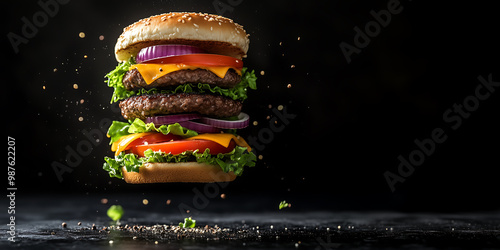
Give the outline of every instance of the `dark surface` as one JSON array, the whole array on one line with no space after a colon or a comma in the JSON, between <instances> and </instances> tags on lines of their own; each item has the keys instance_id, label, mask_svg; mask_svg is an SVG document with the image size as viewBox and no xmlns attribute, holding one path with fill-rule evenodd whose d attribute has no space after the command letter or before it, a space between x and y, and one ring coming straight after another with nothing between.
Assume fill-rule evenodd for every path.
<instances>
[{"instance_id":1,"label":"dark surface","mask_svg":"<svg viewBox=\"0 0 500 250\"><path fill-rule=\"evenodd\" d=\"M43 196L18 198L16 214L18 236L15 243L10 243L3 239L0 243L0 248L19 247L45 249L53 248L102 249L108 248L129 249L145 248L180 249L209 249L213 248L232 249L238 247L249 249L263 248L272 249L402 249L452 249L456 248L485 249L500 248L500 212L452 213L403 213L380 211L337 212L333 211L307 211L293 206L278 211L278 201L271 202L271 197L262 197L258 199L242 196L211 199L209 205L204 209L193 211L191 215L197 224L195 229L181 230L175 231L172 227L183 221L184 214L179 212L180 203L189 204L193 196L175 196L132 194L107 196L108 204L102 204L101 200L105 196ZM105 214L107 209L112 204L121 204L126 211L121 221L122 229L108 229L113 224ZM159 231L156 225L169 225L168 229ZM148 197L148 205L143 204L142 197ZM170 205L165 204L167 199L171 200ZM63 222L67 224L66 228L61 227ZM95 223L95 230L91 229ZM209 229L204 230L206 224Z\"/></svg>"}]
</instances>

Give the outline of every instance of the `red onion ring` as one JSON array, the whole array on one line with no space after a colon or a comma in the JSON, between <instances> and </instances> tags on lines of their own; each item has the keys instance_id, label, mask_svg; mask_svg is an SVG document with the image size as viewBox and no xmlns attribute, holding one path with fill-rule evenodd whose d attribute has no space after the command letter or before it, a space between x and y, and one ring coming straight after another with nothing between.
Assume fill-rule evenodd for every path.
<instances>
[{"instance_id":1,"label":"red onion ring","mask_svg":"<svg viewBox=\"0 0 500 250\"><path fill-rule=\"evenodd\" d=\"M204 123L218 128L227 129L239 129L247 127L249 124L249 116L245 113L241 112L238 116L238 120L227 120L204 117L200 117L200 121Z\"/></svg>"},{"instance_id":2,"label":"red onion ring","mask_svg":"<svg viewBox=\"0 0 500 250\"><path fill-rule=\"evenodd\" d=\"M194 54L205 53L205 51L197 47L193 46L185 45L170 44L168 45L159 45L146 47L141 49L138 53L136 57L136 62L141 63L161 58L189 54Z\"/></svg>"},{"instance_id":3,"label":"red onion ring","mask_svg":"<svg viewBox=\"0 0 500 250\"><path fill-rule=\"evenodd\" d=\"M171 124L179 122L187 121L195 119L198 119L202 117L200 114L192 113L191 114L187 114L169 115L162 116L148 117L146 118L145 123L153 123L157 126L168 124Z\"/></svg>"}]
</instances>

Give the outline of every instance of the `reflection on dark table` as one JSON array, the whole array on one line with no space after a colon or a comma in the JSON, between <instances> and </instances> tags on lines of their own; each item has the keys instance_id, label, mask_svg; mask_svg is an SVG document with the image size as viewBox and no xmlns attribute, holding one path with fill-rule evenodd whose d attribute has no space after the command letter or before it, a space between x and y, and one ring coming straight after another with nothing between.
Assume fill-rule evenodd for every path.
<instances>
[{"instance_id":1,"label":"reflection on dark table","mask_svg":"<svg viewBox=\"0 0 500 250\"><path fill-rule=\"evenodd\" d=\"M190 211L189 215L198 222L196 228L188 230L173 230L183 219L185 212L182 208L192 205L193 199L192 195L176 195L172 196L160 195L129 194L131 195L41 196L19 197L16 214L16 243L11 243L4 239L0 245L2 249L16 246L27 248L113 248L146 248L159 247L171 249L195 249L218 248L231 249L235 247L285 249L319 249L352 248L356 249L415 248L435 249L445 247L468 247L474 249L500 247L500 213L496 212L451 214L447 213L406 213L379 211L331 211L309 210L294 206L278 211L278 201L266 196L252 197L243 195L221 199L214 199L203 209ZM124 207L125 213L121 221L122 230L108 228L113 224L106 215L107 208L113 204L119 204ZM154 225L162 225L163 231L153 231ZM312 201L294 200L295 204ZM61 225L64 221L67 225L64 229ZM204 229L214 229L211 233ZM144 230L137 230L142 226ZM134 230L134 225L139 226Z\"/></svg>"}]
</instances>

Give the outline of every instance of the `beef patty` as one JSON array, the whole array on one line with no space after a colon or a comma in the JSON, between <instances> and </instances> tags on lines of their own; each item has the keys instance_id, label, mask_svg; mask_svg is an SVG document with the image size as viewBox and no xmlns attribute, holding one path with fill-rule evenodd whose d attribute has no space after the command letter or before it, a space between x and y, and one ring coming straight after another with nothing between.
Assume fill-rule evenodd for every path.
<instances>
[{"instance_id":1,"label":"beef patty","mask_svg":"<svg viewBox=\"0 0 500 250\"><path fill-rule=\"evenodd\" d=\"M134 119L136 118L145 119L146 117L162 115L182 113L197 113L213 117L228 117L238 115L241 111L242 103L222 96L207 94L189 93L180 93L176 94L158 94L135 96L131 97L120 102L119 106L121 109L122 116L126 119Z\"/></svg>"},{"instance_id":2,"label":"beef patty","mask_svg":"<svg viewBox=\"0 0 500 250\"><path fill-rule=\"evenodd\" d=\"M231 88L238 84L241 80L241 76L232 69L228 70L224 78L221 78L212 72L204 69L184 70L175 71L165 75L157 79L148 85L137 69L133 69L125 73L125 75L122 82L127 90L132 90L144 88L147 89L162 87L176 86L181 84L190 83L204 83L218 86L224 88Z\"/></svg>"}]
</instances>

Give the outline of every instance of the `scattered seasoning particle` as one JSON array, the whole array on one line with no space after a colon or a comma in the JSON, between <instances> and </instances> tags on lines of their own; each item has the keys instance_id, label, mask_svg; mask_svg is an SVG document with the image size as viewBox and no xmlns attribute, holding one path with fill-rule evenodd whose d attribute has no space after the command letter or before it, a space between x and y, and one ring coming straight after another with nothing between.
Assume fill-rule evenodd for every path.
<instances>
[{"instance_id":1,"label":"scattered seasoning particle","mask_svg":"<svg viewBox=\"0 0 500 250\"><path fill-rule=\"evenodd\" d=\"M46 88L44 84L42 87L42 89L44 89L45 91Z\"/></svg>"},{"instance_id":2,"label":"scattered seasoning particle","mask_svg":"<svg viewBox=\"0 0 500 250\"><path fill-rule=\"evenodd\" d=\"M271 103L270 105L269 103L268 108L271 109L272 107Z\"/></svg>"},{"instance_id":3,"label":"scattered seasoning particle","mask_svg":"<svg viewBox=\"0 0 500 250\"><path fill-rule=\"evenodd\" d=\"M114 243L112 239L111 241L110 239L109 244L113 244Z\"/></svg>"},{"instance_id":4,"label":"scattered seasoning particle","mask_svg":"<svg viewBox=\"0 0 500 250\"><path fill-rule=\"evenodd\" d=\"M80 116L78 119L78 121L82 122L84 119L84 118Z\"/></svg>"},{"instance_id":5,"label":"scattered seasoning particle","mask_svg":"<svg viewBox=\"0 0 500 250\"><path fill-rule=\"evenodd\" d=\"M224 193L220 195L221 199L225 199L226 197L226 195Z\"/></svg>"},{"instance_id":6,"label":"scattered seasoning particle","mask_svg":"<svg viewBox=\"0 0 500 250\"><path fill-rule=\"evenodd\" d=\"M59 69L55 68L54 67L53 72L57 72L57 70Z\"/></svg>"},{"instance_id":7,"label":"scattered seasoning particle","mask_svg":"<svg viewBox=\"0 0 500 250\"><path fill-rule=\"evenodd\" d=\"M171 204L171 200L169 198L166 202L167 205L170 205Z\"/></svg>"},{"instance_id":8,"label":"scattered seasoning particle","mask_svg":"<svg viewBox=\"0 0 500 250\"><path fill-rule=\"evenodd\" d=\"M84 55L84 58L88 58L88 56L86 55Z\"/></svg>"},{"instance_id":9,"label":"scattered seasoning particle","mask_svg":"<svg viewBox=\"0 0 500 250\"><path fill-rule=\"evenodd\" d=\"M299 37L297 37L298 42L301 38L300 35Z\"/></svg>"},{"instance_id":10,"label":"scattered seasoning particle","mask_svg":"<svg viewBox=\"0 0 500 250\"><path fill-rule=\"evenodd\" d=\"M102 198L101 200L101 204L107 204L108 203L108 199L106 198Z\"/></svg>"},{"instance_id":11,"label":"scattered seasoning particle","mask_svg":"<svg viewBox=\"0 0 500 250\"><path fill-rule=\"evenodd\" d=\"M280 111L283 110L284 106L283 108L283 105L280 105L276 108Z\"/></svg>"},{"instance_id":12,"label":"scattered seasoning particle","mask_svg":"<svg viewBox=\"0 0 500 250\"><path fill-rule=\"evenodd\" d=\"M260 160L264 159L263 158L263 155L259 155L258 158Z\"/></svg>"},{"instance_id":13,"label":"scattered seasoning particle","mask_svg":"<svg viewBox=\"0 0 500 250\"><path fill-rule=\"evenodd\" d=\"M282 46L282 42L279 42L279 45Z\"/></svg>"},{"instance_id":14,"label":"scattered seasoning particle","mask_svg":"<svg viewBox=\"0 0 500 250\"><path fill-rule=\"evenodd\" d=\"M63 222L62 222L61 226L64 228L68 227L67 226L67 223Z\"/></svg>"},{"instance_id":15,"label":"scattered seasoning particle","mask_svg":"<svg viewBox=\"0 0 500 250\"><path fill-rule=\"evenodd\" d=\"M80 38L84 38L85 37L85 33L84 32L80 32L79 35Z\"/></svg>"},{"instance_id":16,"label":"scattered seasoning particle","mask_svg":"<svg viewBox=\"0 0 500 250\"><path fill-rule=\"evenodd\" d=\"M83 104L84 103L84 99L81 99L80 102L80 104Z\"/></svg>"},{"instance_id":17,"label":"scattered seasoning particle","mask_svg":"<svg viewBox=\"0 0 500 250\"><path fill-rule=\"evenodd\" d=\"M51 232L51 235L55 235L56 233L55 232Z\"/></svg>"},{"instance_id":18,"label":"scattered seasoning particle","mask_svg":"<svg viewBox=\"0 0 500 250\"><path fill-rule=\"evenodd\" d=\"M253 121L253 125L256 126L258 125L258 121Z\"/></svg>"},{"instance_id":19,"label":"scattered seasoning particle","mask_svg":"<svg viewBox=\"0 0 500 250\"><path fill-rule=\"evenodd\" d=\"M265 73L265 71L263 70L259 72L261 73L260 74L263 76Z\"/></svg>"},{"instance_id":20,"label":"scattered seasoning particle","mask_svg":"<svg viewBox=\"0 0 500 250\"><path fill-rule=\"evenodd\" d=\"M77 225L80 226L83 224L80 222L78 222Z\"/></svg>"},{"instance_id":21,"label":"scattered seasoning particle","mask_svg":"<svg viewBox=\"0 0 500 250\"><path fill-rule=\"evenodd\" d=\"M291 68L295 68L295 65L292 64L290 67Z\"/></svg>"},{"instance_id":22,"label":"scattered seasoning particle","mask_svg":"<svg viewBox=\"0 0 500 250\"><path fill-rule=\"evenodd\" d=\"M78 89L78 84L73 84L73 88L76 89Z\"/></svg>"},{"instance_id":23,"label":"scattered seasoning particle","mask_svg":"<svg viewBox=\"0 0 500 250\"><path fill-rule=\"evenodd\" d=\"M100 41L104 40L104 36L102 35L100 35L99 38L99 40L102 40Z\"/></svg>"},{"instance_id":24,"label":"scattered seasoning particle","mask_svg":"<svg viewBox=\"0 0 500 250\"><path fill-rule=\"evenodd\" d=\"M148 205L149 201L147 199L143 199L142 203L145 205Z\"/></svg>"},{"instance_id":25,"label":"scattered seasoning particle","mask_svg":"<svg viewBox=\"0 0 500 250\"><path fill-rule=\"evenodd\" d=\"M288 83L287 88L291 88L292 86L293 85L289 84Z\"/></svg>"}]
</instances>

